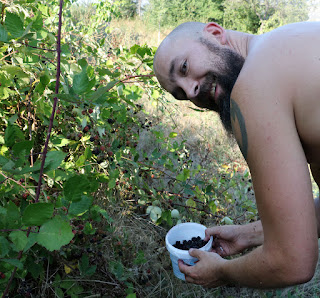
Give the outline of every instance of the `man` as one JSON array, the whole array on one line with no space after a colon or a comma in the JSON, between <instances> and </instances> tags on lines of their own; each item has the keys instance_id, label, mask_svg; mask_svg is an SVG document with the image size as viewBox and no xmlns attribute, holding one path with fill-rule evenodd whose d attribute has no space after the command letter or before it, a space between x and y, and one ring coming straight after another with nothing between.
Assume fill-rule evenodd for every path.
<instances>
[{"instance_id":1,"label":"man","mask_svg":"<svg viewBox=\"0 0 320 298\"><path fill-rule=\"evenodd\" d=\"M194 249L189 252L192 256L199 258L199 262L194 266L188 266L180 260L179 267L186 277L186 281L209 287L215 287L227 284L236 284L250 287L271 288L282 287L307 282L313 277L318 257L318 238L320 234L320 208L318 199L314 202L308 165L316 182L320 187L320 23L297 23L284 26L265 34L258 36L227 30L215 23L185 23L173 30L160 45L154 58L154 70L161 85L179 100L189 100L199 107L207 108L218 112L224 126L229 133L233 133L246 160L250 169L259 213L261 221L241 226L225 226L209 228L206 232L206 239L213 235L216 239L212 252L204 252ZM249 253L229 260L222 257L241 252L249 247L257 247Z\"/></svg>"}]
</instances>

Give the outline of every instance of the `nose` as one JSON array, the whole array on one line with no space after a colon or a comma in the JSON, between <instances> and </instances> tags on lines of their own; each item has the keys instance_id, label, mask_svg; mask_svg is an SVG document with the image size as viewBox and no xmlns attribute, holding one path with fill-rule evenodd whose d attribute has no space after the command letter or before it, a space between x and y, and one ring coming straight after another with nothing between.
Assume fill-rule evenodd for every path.
<instances>
[{"instance_id":1,"label":"nose","mask_svg":"<svg viewBox=\"0 0 320 298\"><path fill-rule=\"evenodd\" d=\"M197 97L198 93L199 95L200 87L198 82L193 82L190 87L189 93L191 94L188 94L188 98L191 99Z\"/></svg>"},{"instance_id":2,"label":"nose","mask_svg":"<svg viewBox=\"0 0 320 298\"><path fill-rule=\"evenodd\" d=\"M189 81L185 82L184 86L182 87L185 92L187 97L189 100L194 98L197 97L200 91L200 86L199 82L195 81Z\"/></svg>"}]
</instances>

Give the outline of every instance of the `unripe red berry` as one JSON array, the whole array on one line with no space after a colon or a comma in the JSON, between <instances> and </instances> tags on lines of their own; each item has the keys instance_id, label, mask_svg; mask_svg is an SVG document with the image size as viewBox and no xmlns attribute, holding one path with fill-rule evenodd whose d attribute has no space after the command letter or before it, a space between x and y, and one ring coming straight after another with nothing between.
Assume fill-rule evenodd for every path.
<instances>
[{"instance_id":1,"label":"unripe red berry","mask_svg":"<svg viewBox=\"0 0 320 298\"><path fill-rule=\"evenodd\" d=\"M27 198L29 194L27 193L25 193L22 195L23 199L27 199Z\"/></svg>"},{"instance_id":2,"label":"unripe red berry","mask_svg":"<svg viewBox=\"0 0 320 298\"><path fill-rule=\"evenodd\" d=\"M103 144L100 148L101 151L104 151L105 150L105 146Z\"/></svg>"},{"instance_id":3,"label":"unripe red berry","mask_svg":"<svg viewBox=\"0 0 320 298\"><path fill-rule=\"evenodd\" d=\"M82 113L82 115L85 115L86 114L86 110L83 110Z\"/></svg>"},{"instance_id":4,"label":"unripe red berry","mask_svg":"<svg viewBox=\"0 0 320 298\"><path fill-rule=\"evenodd\" d=\"M108 151L107 153L109 156L113 156L113 152L112 151Z\"/></svg>"},{"instance_id":5,"label":"unripe red berry","mask_svg":"<svg viewBox=\"0 0 320 298\"><path fill-rule=\"evenodd\" d=\"M91 108L89 108L88 111L90 114L93 113L93 109Z\"/></svg>"}]
</instances>

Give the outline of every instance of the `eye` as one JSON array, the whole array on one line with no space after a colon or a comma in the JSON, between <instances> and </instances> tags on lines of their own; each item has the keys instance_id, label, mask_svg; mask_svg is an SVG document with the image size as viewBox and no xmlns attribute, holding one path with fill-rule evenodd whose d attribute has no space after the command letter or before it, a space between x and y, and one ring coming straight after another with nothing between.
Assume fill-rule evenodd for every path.
<instances>
[{"instance_id":1,"label":"eye","mask_svg":"<svg viewBox=\"0 0 320 298\"><path fill-rule=\"evenodd\" d=\"M188 63L186 59L181 66L181 69L180 70L183 75L186 75L188 67Z\"/></svg>"}]
</instances>

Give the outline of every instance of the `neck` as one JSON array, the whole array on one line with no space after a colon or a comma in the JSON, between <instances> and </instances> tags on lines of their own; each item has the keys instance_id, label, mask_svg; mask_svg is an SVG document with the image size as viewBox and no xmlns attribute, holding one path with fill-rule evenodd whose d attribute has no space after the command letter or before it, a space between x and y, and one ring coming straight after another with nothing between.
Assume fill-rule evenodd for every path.
<instances>
[{"instance_id":1,"label":"neck","mask_svg":"<svg viewBox=\"0 0 320 298\"><path fill-rule=\"evenodd\" d=\"M246 58L250 49L252 41L258 36L254 36L256 35L230 30L226 30L227 40L227 45L237 52L238 53L243 57Z\"/></svg>"}]
</instances>

